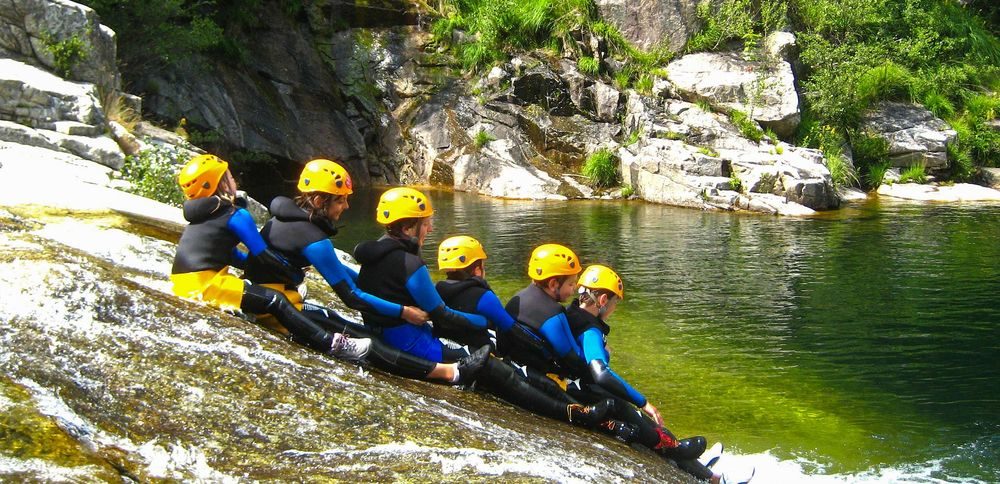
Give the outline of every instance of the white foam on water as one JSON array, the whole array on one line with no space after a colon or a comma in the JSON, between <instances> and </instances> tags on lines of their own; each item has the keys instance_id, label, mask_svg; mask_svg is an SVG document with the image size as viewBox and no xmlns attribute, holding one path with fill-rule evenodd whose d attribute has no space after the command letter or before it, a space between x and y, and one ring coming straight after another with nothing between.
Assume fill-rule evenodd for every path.
<instances>
[{"instance_id":1,"label":"white foam on water","mask_svg":"<svg viewBox=\"0 0 1000 484\"><path fill-rule=\"evenodd\" d=\"M155 439L141 445L136 451L147 461L147 471L151 476L172 479L192 479L213 482L234 483L239 482L236 478L217 471L207 464L207 458L201 449L174 444L170 444L169 450L158 444Z\"/></svg>"},{"instance_id":2,"label":"white foam on water","mask_svg":"<svg viewBox=\"0 0 1000 484\"><path fill-rule=\"evenodd\" d=\"M424 456L432 462L441 466L441 473L448 474L460 472L467 468L473 468L476 473L497 476L507 473L515 473L563 482L592 482L600 476L611 474L602 466L582 461L573 462L568 466L566 461L574 459L557 450L550 452L543 448L521 451L493 451L464 448L440 448L423 446L411 441L383 444L365 448L335 448L317 452L293 450L284 451L281 455L292 457L333 456L340 458L354 459L363 457L384 456L396 459L407 456ZM634 475L629 472L624 472L626 477Z\"/></svg>"},{"instance_id":3,"label":"white foam on water","mask_svg":"<svg viewBox=\"0 0 1000 484\"><path fill-rule=\"evenodd\" d=\"M856 473L823 474L824 466L816 462L804 458L789 460L782 460L768 452L753 454L731 454L726 451L712 470L721 473L732 479L739 479L750 475L751 470L755 471L751 484L780 483L903 483L977 483L978 479L968 478L942 477L943 465L946 459L936 459L921 463L909 464L870 470Z\"/></svg>"}]
</instances>

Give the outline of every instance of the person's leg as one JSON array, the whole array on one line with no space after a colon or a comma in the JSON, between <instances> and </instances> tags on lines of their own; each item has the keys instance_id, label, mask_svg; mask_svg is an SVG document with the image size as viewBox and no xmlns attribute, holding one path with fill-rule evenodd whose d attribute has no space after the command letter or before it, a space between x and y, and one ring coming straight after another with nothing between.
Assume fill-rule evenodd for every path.
<instances>
[{"instance_id":1,"label":"person's leg","mask_svg":"<svg viewBox=\"0 0 1000 484\"><path fill-rule=\"evenodd\" d=\"M490 358L476 379L481 388L513 404L537 414L551 418L584 426L593 426L604 420L609 408L599 403L592 406L579 405L564 393L558 398L530 385L527 379L510 365L497 358Z\"/></svg>"},{"instance_id":2,"label":"person's leg","mask_svg":"<svg viewBox=\"0 0 1000 484\"><path fill-rule=\"evenodd\" d=\"M320 352L329 353L332 348L334 340L333 336L296 309L282 293L266 288L245 282L240 307L245 312L256 314L272 314L291 333L296 340Z\"/></svg>"},{"instance_id":3,"label":"person's leg","mask_svg":"<svg viewBox=\"0 0 1000 484\"><path fill-rule=\"evenodd\" d=\"M375 337L374 332L369 328L360 323L349 320L331 309L308 303L304 304L302 312L313 321L325 329L330 332L343 332L352 337L359 338L371 338Z\"/></svg>"}]
</instances>

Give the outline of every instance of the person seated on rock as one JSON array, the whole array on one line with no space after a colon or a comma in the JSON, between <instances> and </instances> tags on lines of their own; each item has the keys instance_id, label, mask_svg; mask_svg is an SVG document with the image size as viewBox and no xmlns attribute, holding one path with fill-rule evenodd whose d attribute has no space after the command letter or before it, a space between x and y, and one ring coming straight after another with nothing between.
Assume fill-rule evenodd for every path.
<instances>
[{"instance_id":1,"label":"person seated on rock","mask_svg":"<svg viewBox=\"0 0 1000 484\"><path fill-rule=\"evenodd\" d=\"M188 222L179 241L170 276L174 294L184 298L199 300L223 309L238 309L249 314L271 314L300 342L318 351L352 361L362 360L369 351L371 340L351 338L342 333L330 334L297 310L281 292L253 284L231 274L229 268L250 265L265 267L284 283L294 285L302 282L302 273L289 266L281 256L267 247L243 201L236 199L236 183L225 161L213 155L206 154L193 157L181 170L178 181L187 199L183 205L183 215ZM249 250L245 253L237 247L241 243Z\"/></svg>"},{"instance_id":2,"label":"person seated on rock","mask_svg":"<svg viewBox=\"0 0 1000 484\"><path fill-rule=\"evenodd\" d=\"M361 242L355 249L354 256L361 266L357 280L358 287L365 292L401 305L414 305L427 312L435 325L446 325L450 327L470 327L485 329L488 324L482 316L459 312L447 307L436 291L427 268L418 251L431 231L433 210L430 199L420 191L407 187L395 187L381 194L377 207L376 221L384 226L386 233L379 240ZM413 324L400 317L367 312L362 314L366 325L378 330L381 340L405 352L436 362L452 361L472 353L488 357L491 346L485 344L473 352L468 348L451 348L434 337L431 324L427 323Z\"/></svg>"},{"instance_id":3,"label":"person seated on rock","mask_svg":"<svg viewBox=\"0 0 1000 484\"><path fill-rule=\"evenodd\" d=\"M357 274L339 260L331 238L337 234L335 223L349 207L348 197L353 193L353 184L349 173L338 163L325 159L315 159L305 165L300 175L297 187L300 193L295 200L282 196L276 197L270 204L271 219L261 228L260 235L270 248L278 252L297 272L297 281L302 279L306 268L313 266L347 306L363 313L371 313L404 320L410 324L422 324L429 318L426 312L412 305L402 305L387 301L360 290L356 285ZM373 339L367 361L377 367L402 376L412 378L463 382L473 377L481 365L481 359L467 357L459 359L457 363L437 363L411 355ZM332 331L345 332L353 336L371 336L366 328L341 317L329 309L314 305L305 305L296 285L286 284L279 274L260 266L249 266L246 275L253 282L282 292L313 321Z\"/></svg>"},{"instance_id":4,"label":"person seated on rock","mask_svg":"<svg viewBox=\"0 0 1000 484\"><path fill-rule=\"evenodd\" d=\"M599 429L628 443L637 443L650 448L665 458L684 461L696 459L705 449L705 439L700 437L679 440L659 424L641 417L627 401L619 402L620 398L609 392L597 393L587 391L575 383L589 375L590 371L582 350L573 336L566 310L561 303L574 294L577 286L577 276L581 271L579 259L571 249L559 244L544 244L534 249L529 259L528 272L532 282L508 301L506 308L515 321L542 339L545 344L541 350L515 342L511 346L509 353L514 365L537 386L549 386L553 395L558 390L565 391L574 402L589 403L611 399L614 403L608 415L610 419L602 422Z\"/></svg>"},{"instance_id":5,"label":"person seated on rock","mask_svg":"<svg viewBox=\"0 0 1000 484\"><path fill-rule=\"evenodd\" d=\"M448 306L467 313L483 315L488 321L490 329L467 326L461 327L449 327L445 325L435 325L433 331L435 336L462 344L477 346L485 344L498 348L497 341L523 340L521 344L541 347L542 341L514 321L504 308L500 300L484 279L486 254L480 242L470 236L455 236L445 240L438 246L438 269L446 271L447 279L437 283L436 289ZM528 379L511 365L497 358L490 358L477 379L478 387L537 414L591 428L604 421L611 405L607 402L596 401L591 405L582 405L571 400L564 393L548 394L545 387L539 388L533 387Z\"/></svg>"},{"instance_id":6,"label":"person seated on rock","mask_svg":"<svg viewBox=\"0 0 1000 484\"><path fill-rule=\"evenodd\" d=\"M617 408L630 410L617 414L631 427L620 431L631 433L625 440L641 443L676 461L679 467L698 478L718 482L721 477L697 461L694 449L704 450L706 440L700 436L680 441L663 426L663 420L655 406L639 392L610 368L610 353L607 348L606 337L611 330L606 321L615 311L619 302L624 299L624 285L617 273L604 265L591 265L584 270L577 283L579 297L571 302L566 311L566 316L572 336L581 349L588 370L567 385L567 393L582 401L590 401L596 399L615 398ZM635 408L640 409L645 415L635 412Z\"/></svg>"}]
</instances>

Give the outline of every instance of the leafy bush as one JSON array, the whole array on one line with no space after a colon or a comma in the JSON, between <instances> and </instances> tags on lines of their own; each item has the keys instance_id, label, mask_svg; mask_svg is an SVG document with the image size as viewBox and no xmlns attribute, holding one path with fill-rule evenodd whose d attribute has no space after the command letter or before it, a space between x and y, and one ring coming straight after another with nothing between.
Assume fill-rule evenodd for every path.
<instances>
[{"instance_id":1,"label":"leafy bush","mask_svg":"<svg viewBox=\"0 0 1000 484\"><path fill-rule=\"evenodd\" d=\"M835 186L853 186L858 182L857 175L848 163L842 153L838 151L836 152L825 152L824 157L825 163L831 174L831 178Z\"/></svg>"},{"instance_id":2,"label":"leafy bush","mask_svg":"<svg viewBox=\"0 0 1000 484\"><path fill-rule=\"evenodd\" d=\"M891 166L888 158L889 148L888 141L880 137L866 133L858 133L850 137L854 156L854 161L857 168L862 174L868 188L873 189L880 185L886 171Z\"/></svg>"},{"instance_id":3,"label":"leafy bush","mask_svg":"<svg viewBox=\"0 0 1000 484\"><path fill-rule=\"evenodd\" d=\"M592 186L604 188L614 186L618 184L620 180L619 167L619 159L608 148L602 148L588 156L583 167L582 174L590 179Z\"/></svg>"},{"instance_id":4,"label":"leafy bush","mask_svg":"<svg viewBox=\"0 0 1000 484\"><path fill-rule=\"evenodd\" d=\"M628 137L624 140L623 144L626 146L630 146L638 142L643 135L645 134L645 130L642 128L631 132Z\"/></svg>"},{"instance_id":5,"label":"leafy bush","mask_svg":"<svg viewBox=\"0 0 1000 484\"><path fill-rule=\"evenodd\" d=\"M866 108L876 101L883 100L911 100L912 75L908 70L890 61L882 65L871 68L862 74L858 80L856 88L858 100L862 109Z\"/></svg>"},{"instance_id":6,"label":"leafy bush","mask_svg":"<svg viewBox=\"0 0 1000 484\"><path fill-rule=\"evenodd\" d=\"M868 189L871 190L877 189L882 183L886 173L890 167L889 162L883 162L877 164L868 166L864 176L864 180Z\"/></svg>"},{"instance_id":7,"label":"leafy bush","mask_svg":"<svg viewBox=\"0 0 1000 484\"><path fill-rule=\"evenodd\" d=\"M737 128L744 137L758 143L763 139L764 133L757 124L744 112L737 110L732 110L729 115L730 120Z\"/></svg>"},{"instance_id":8,"label":"leafy bush","mask_svg":"<svg viewBox=\"0 0 1000 484\"><path fill-rule=\"evenodd\" d=\"M730 190L736 191L738 192L742 192L743 186L742 181L734 171L730 176L729 182Z\"/></svg>"},{"instance_id":9,"label":"leafy bush","mask_svg":"<svg viewBox=\"0 0 1000 484\"><path fill-rule=\"evenodd\" d=\"M121 172L122 178L131 183L131 188L125 189L131 193L175 206L181 206L185 198L177 181L179 170L185 160L185 156L178 148L149 144L150 148L142 151L136 155L127 157Z\"/></svg>"},{"instance_id":10,"label":"leafy bush","mask_svg":"<svg viewBox=\"0 0 1000 484\"><path fill-rule=\"evenodd\" d=\"M595 76L599 74L600 68L600 61L592 57L586 56L578 58L577 65L578 68L582 73L590 75Z\"/></svg>"},{"instance_id":11,"label":"leafy bush","mask_svg":"<svg viewBox=\"0 0 1000 484\"><path fill-rule=\"evenodd\" d=\"M621 189L621 197L626 199L631 197L635 194L635 190L633 186L629 184L625 184Z\"/></svg>"},{"instance_id":12,"label":"leafy bush","mask_svg":"<svg viewBox=\"0 0 1000 484\"><path fill-rule=\"evenodd\" d=\"M497 139L489 133L484 130L480 130L475 136L473 141L476 149L480 149L488 143Z\"/></svg>"},{"instance_id":13,"label":"leafy bush","mask_svg":"<svg viewBox=\"0 0 1000 484\"><path fill-rule=\"evenodd\" d=\"M782 0L724 0L720 2L700 2L696 11L703 24L703 28L689 40L686 46L686 52L709 51L716 50L724 46L728 40L743 39L752 34L761 36L782 28L787 22L787 2Z\"/></svg>"},{"instance_id":14,"label":"leafy bush","mask_svg":"<svg viewBox=\"0 0 1000 484\"><path fill-rule=\"evenodd\" d=\"M924 183L926 180L926 174L924 165L919 164L917 165L913 165L907 168L900 173L899 183L909 183L907 182Z\"/></svg>"},{"instance_id":15,"label":"leafy bush","mask_svg":"<svg viewBox=\"0 0 1000 484\"><path fill-rule=\"evenodd\" d=\"M47 52L53 56L54 68L59 75L64 78L69 78L72 71L78 63L86 59L89 49L89 47L79 35L73 35L57 42L52 35L44 32L41 39Z\"/></svg>"}]
</instances>

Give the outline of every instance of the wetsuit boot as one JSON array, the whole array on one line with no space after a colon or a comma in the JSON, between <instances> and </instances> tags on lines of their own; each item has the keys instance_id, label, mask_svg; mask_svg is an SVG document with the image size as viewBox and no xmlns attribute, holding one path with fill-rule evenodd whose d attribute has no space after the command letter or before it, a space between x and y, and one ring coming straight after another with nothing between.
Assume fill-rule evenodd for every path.
<instances>
[{"instance_id":1,"label":"wetsuit boot","mask_svg":"<svg viewBox=\"0 0 1000 484\"><path fill-rule=\"evenodd\" d=\"M566 406L567 419L570 423L589 428L595 427L599 424L607 419L607 415L612 412L615 404L614 399L606 399L587 406L575 403L570 404Z\"/></svg>"},{"instance_id":2,"label":"wetsuit boot","mask_svg":"<svg viewBox=\"0 0 1000 484\"><path fill-rule=\"evenodd\" d=\"M474 380L476 376L486 363L490 357L491 345L485 345L467 356L460 358L456 361L459 374L459 378L454 382L460 385L464 385L468 384Z\"/></svg>"}]
</instances>

